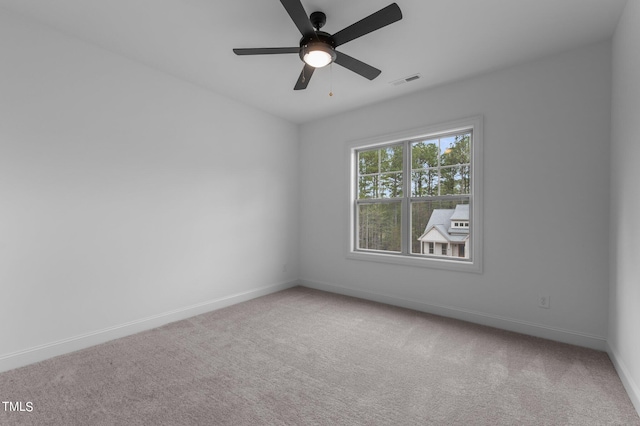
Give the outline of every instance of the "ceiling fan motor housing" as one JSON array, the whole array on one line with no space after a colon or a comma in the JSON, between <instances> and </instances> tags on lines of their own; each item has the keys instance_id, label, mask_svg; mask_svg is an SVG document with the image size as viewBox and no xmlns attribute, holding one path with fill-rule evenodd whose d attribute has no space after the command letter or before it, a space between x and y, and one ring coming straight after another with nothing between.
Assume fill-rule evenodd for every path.
<instances>
[{"instance_id":1,"label":"ceiling fan motor housing","mask_svg":"<svg viewBox=\"0 0 640 426\"><path fill-rule=\"evenodd\" d=\"M318 50L328 53L331 57L331 62L335 61L337 56L335 50L335 43L331 35L322 31L318 31L312 36L304 36L300 41L300 51L299 53L300 59L304 61L304 57L309 51Z\"/></svg>"}]
</instances>

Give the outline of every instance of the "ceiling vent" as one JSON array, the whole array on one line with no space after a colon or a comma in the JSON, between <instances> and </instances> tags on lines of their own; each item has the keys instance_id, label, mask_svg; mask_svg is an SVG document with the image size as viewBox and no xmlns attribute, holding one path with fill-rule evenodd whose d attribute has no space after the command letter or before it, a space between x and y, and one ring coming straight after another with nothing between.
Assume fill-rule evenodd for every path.
<instances>
[{"instance_id":1,"label":"ceiling vent","mask_svg":"<svg viewBox=\"0 0 640 426\"><path fill-rule=\"evenodd\" d=\"M410 82L414 81L421 78L421 74L418 73L401 79L390 82L391 85L397 86Z\"/></svg>"}]
</instances>

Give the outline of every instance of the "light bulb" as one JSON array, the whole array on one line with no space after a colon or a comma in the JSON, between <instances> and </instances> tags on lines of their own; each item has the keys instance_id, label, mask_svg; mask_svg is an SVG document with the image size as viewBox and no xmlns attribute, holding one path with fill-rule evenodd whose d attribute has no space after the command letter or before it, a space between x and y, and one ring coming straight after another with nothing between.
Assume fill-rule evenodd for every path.
<instances>
[{"instance_id":1,"label":"light bulb","mask_svg":"<svg viewBox=\"0 0 640 426\"><path fill-rule=\"evenodd\" d=\"M303 59L305 63L315 68L320 68L325 66L331 63L333 59L329 53L322 50L312 50L305 53L305 54Z\"/></svg>"}]
</instances>

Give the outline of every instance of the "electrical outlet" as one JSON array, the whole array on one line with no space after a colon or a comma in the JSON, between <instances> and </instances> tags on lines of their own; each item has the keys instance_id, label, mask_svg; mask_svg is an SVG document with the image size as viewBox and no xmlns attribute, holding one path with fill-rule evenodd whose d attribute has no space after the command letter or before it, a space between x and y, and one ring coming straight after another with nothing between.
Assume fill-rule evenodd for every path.
<instances>
[{"instance_id":1,"label":"electrical outlet","mask_svg":"<svg viewBox=\"0 0 640 426\"><path fill-rule=\"evenodd\" d=\"M540 295L538 299L538 301L539 307L547 309L551 308L550 307L550 296L546 295Z\"/></svg>"}]
</instances>

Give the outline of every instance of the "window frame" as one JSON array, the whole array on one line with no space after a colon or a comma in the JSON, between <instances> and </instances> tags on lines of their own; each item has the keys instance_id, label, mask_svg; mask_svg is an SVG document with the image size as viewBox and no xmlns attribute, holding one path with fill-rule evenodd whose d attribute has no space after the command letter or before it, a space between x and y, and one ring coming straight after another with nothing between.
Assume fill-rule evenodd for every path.
<instances>
[{"instance_id":1,"label":"window frame","mask_svg":"<svg viewBox=\"0 0 640 426\"><path fill-rule=\"evenodd\" d=\"M347 259L389 263L466 272L483 273L482 259L483 225L482 216L483 206L483 116L476 116L457 120L444 122L376 137L352 141L346 144L347 173L349 184L348 197L348 242L346 255ZM472 258L465 260L429 257L415 253L388 252L357 249L357 222L358 205L357 201L358 181L358 172L357 153L362 150L380 148L400 143L415 141L421 139L428 139L450 134L461 133L465 131L472 131L471 156L471 187L469 195L470 211L470 222L474 224L470 230L470 247ZM402 196L402 237L406 239L411 237L410 193ZM405 162L410 161L410 152L405 152ZM411 175L402 178L411 180Z\"/></svg>"}]
</instances>

